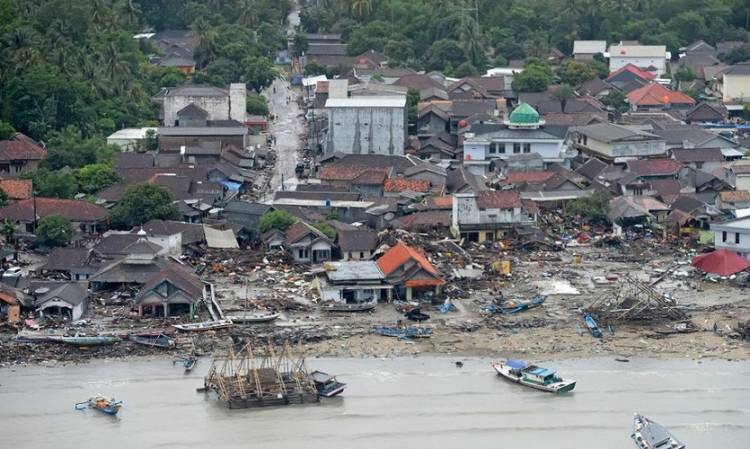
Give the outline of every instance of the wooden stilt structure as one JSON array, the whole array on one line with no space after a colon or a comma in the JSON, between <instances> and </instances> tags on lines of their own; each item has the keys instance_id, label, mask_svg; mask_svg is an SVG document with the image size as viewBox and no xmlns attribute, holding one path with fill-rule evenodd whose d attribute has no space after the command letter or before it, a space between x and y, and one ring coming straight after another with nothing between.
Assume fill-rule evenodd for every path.
<instances>
[{"instance_id":1,"label":"wooden stilt structure","mask_svg":"<svg viewBox=\"0 0 750 449\"><path fill-rule=\"evenodd\" d=\"M220 401L230 408L246 408L300 404L320 401L318 392L307 369L304 357L301 353L294 356L287 341L277 354L270 341L266 346L256 349L249 343L236 352L231 346L225 355L215 356L208 373L204 379L204 387L202 391L212 391L216 393Z\"/></svg>"}]
</instances>

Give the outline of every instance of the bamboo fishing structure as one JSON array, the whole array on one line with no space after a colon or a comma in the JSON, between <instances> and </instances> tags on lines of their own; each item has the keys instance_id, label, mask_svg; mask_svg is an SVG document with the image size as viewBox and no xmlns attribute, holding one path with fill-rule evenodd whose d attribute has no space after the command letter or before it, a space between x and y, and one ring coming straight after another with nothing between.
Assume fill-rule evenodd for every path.
<instances>
[{"instance_id":1,"label":"bamboo fishing structure","mask_svg":"<svg viewBox=\"0 0 750 449\"><path fill-rule=\"evenodd\" d=\"M301 404L319 401L319 395L309 373L302 353L293 354L288 342L284 343L278 354L269 340L267 345L255 349L250 342L237 351L231 346L226 354L214 357L212 364L204 380L204 386L201 391L214 391L221 402L231 409Z\"/></svg>"}]
</instances>

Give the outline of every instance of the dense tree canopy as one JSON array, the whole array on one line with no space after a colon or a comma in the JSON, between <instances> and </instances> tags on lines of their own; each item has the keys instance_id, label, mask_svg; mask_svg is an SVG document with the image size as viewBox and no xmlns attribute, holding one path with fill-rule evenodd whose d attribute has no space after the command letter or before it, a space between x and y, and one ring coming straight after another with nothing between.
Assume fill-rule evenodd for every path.
<instances>
[{"instance_id":1,"label":"dense tree canopy","mask_svg":"<svg viewBox=\"0 0 750 449\"><path fill-rule=\"evenodd\" d=\"M486 67L488 59L504 61L545 56L552 47L570 53L574 39L599 39L614 42L621 40L639 40L645 44L662 43L676 54L679 47L698 39L713 43L726 40L745 40L750 23L750 7L746 0L665 0L658 2L635 0L541 0L533 1L511 0L478 0L478 15L471 9L474 1L412 0L319 0L302 9L301 24L307 32L340 32L349 45L349 54L358 54L369 49L383 51L398 64L433 70L442 70L450 74L467 61L481 73Z\"/></svg>"},{"instance_id":2,"label":"dense tree canopy","mask_svg":"<svg viewBox=\"0 0 750 449\"><path fill-rule=\"evenodd\" d=\"M61 215L50 215L40 220L36 233L37 237L37 241L41 246L48 247L66 246L70 243L72 236L72 226L70 220Z\"/></svg>"},{"instance_id":3,"label":"dense tree canopy","mask_svg":"<svg viewBox=\"0 0 750 449\"><path fill-rule=\"evenodd\" d=\"M145 183L131 185L127 187L120 201L111 211L110 218L113 228L128 230L134 226L142 224L152 219L175 220L179 218L179 210L173 202L169 189L158 185Z\"/></svg>"}]
</instances>

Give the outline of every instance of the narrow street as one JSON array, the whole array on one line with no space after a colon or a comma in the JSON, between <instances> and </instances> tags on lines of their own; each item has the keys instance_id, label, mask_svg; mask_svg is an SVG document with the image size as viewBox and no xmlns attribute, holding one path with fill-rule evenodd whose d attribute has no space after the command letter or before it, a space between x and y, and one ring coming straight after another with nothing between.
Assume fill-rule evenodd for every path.
<instances>
[{"instance_id":1,"label":"narrow street","mask_svg":"<svg viewBox=\"0 0 750 449\"><path fill-rule=\"evenodd\" d=\"M289 81L283 78L277 78L263 93L268 102L269 112L276 118L269 125L269 132L276 139L273 147L276 153L276 160L271 180L262 202L270 202L273 197L273 192L280 190L294 190L297 182L295 171L298 158L298 152L301 148L300 136L305 130L302 112L297 102L297 93L291 89ZM289 29L293 30L299 23L299 7L295 4L294 8L288 17Z\"/></svg>"},{"instance_id":2,"label":"narrow street","mask_svg":"<svg viewBox=\"0 0 750 449\"><path fill-rule=\"evenodd\" d=\"M277 140L273 146L276 153L276 160L273 173L265 200L270 200L274 191L284 189L293 190L297 182L295 172L298 156L298 151L301 147L300 137L304 132L304 122L296 98L297 93L291 90L289 83L284 79L278 77L265 92L268 103L270 113L277 117L269 125L270 134Z\"/></svg>"}]
</instances>

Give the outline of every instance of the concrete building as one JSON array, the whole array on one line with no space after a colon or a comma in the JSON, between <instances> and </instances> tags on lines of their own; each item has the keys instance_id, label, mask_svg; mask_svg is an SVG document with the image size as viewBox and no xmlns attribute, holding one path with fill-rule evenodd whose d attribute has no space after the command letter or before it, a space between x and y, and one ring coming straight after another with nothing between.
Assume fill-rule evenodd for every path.
<instances>
[{"instance_id":1,"label":"concrete building","mask_svg":"<svg viewBox=\"0 0 750 449\"><path fill-rule=\"evenodd\" d=\"M576 149L582 153L612 163L621 163L631 159L663 155L666 151L665 140L657 135L634 128L607 123L599 123L581 127L575 127L571 129L568 138L568 147Z\"/></svg>"},{"instance_id":2,"label":"concrete building","mask_svg":"<svg viewBox=\"0 0 750 449\"><path fill-rule=\"evenodd\" d=\"M600 40L575 40L573 47L573 57L577 60L593 60L595 55L599 53L603 55L606 51L606 41Z\"/></svg>"},{"instance_id":3,"label":"concrete building","mask_svg":"<svg viewBox=\"0 0 750 449\"><path fill-rule=\"evenodd\" d=\"M329 262L326 266L326 270L316 278L315 284L322 300L348 304L355 304L374 303L380 300L391 301L393 286L385 282L385 276L375 261L348 261L346 262Z\"/></svg>"},{"instance_id":4,"label":"concrete building","mask_svg":"<svg viewBox=\"0 0 750 449\"><path fill-rule=\"evenodd\" d=\"M524 203L518 191L481 191L483 192L453 193L452 230L453 234L472 242L493 241L500 239L509 230L517 226L534 224L536 220L537 206L532 202Z\"/></svg>"},{"instance_id":5,"label":"concrete building","mask_svg":"<svg viewBox=\"0 0 750 449\"><path fill-rule=\"evenodd\" d=\"M731 67L725 70L722 75L721 91L724 103L737 103L742 104L750 101L750 64L739 64Z\"/></svg>"},{"instance_id":6,"label":"concrete building","mask_svg":"<svg viewBox=\"0 0 750 449\"><path fill-rule=\"evenodd\" d=\"M718 223L711 223L710 228L715 234L715 240L714 245L717 250L726 249L731 251L749 260L750 260L750 217L745 217Z\"/></svg>"},{"instance_id":7,"label":"concrete building","mask_svg":"<svg viewBox=\"0 0 750 449\"><path fill-rule=\"evenodd\" d=\"M564 143L567 132L567 127L561 126L553 126L547 127L536 111L526 103L522 103L510 114L509 119L502 124L479 124L471 126L471 132L464 133L464 143L463 147L464 155L463 165L471 172L478 175L483 175L492 169L491 164L493 160L505 160L514 155L535 153L540 155L545 163L559 163L564 161Z\"/></svg>"},{"instance_id":8,"label":"concrete building","mask_svg":"<svg viewBox=\"0 0 750 449\"><path fill-rule=\"evenodd\" d=\"M671 56L664 45L630 45L622 43L610 46L608 54L605 54L609 59L610 72L613 72L629 64L655 73L658 77L666 72L666 62Z\"/></svg>"},{"instance_id":9,"label":"concrete building","mask_svg":"<svg viewBox=\"0 0 750 449\"><path fill-rule=\"evenodd\" d=\"M180 123L179 113L184 111L189 105L194 105L206 114L206 119L210 121L233 120L244 124L246 117L246 107L247 95L245 83L231 83L228 90L206 85L186 85L172 89L165 89L154 99L161 104L161 111L165 127L182 126L192 126Z\"/></svg>"},{"instance_id":10,"label":"concrete building","mask_svg":"<svg viewBox=\"0 0 750 449\"><path fill-rule=\"evenodd\" d=\"M384 97L329 98L326 103L328 114L329 129L326 143L327 153L340 152L350 154L390 154L403 155L407 136L407 123L406 98L402 96L396 97Z\"/></svg>"},{"instance_id":11,"label":"concrete building","mask_svg":"<svg viewBox=\"0 0 750 449\"><path fill-rule=\"evenodd\" d=\"M107 145L116 145L123 151L134 151L140 148L145 148L145 139L146 141L148 131L154 131L154 137L157 130L157 128L125 128L119 130L107 137Z\"/></svg>"}]
</instances>

